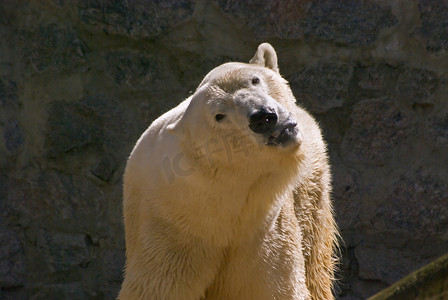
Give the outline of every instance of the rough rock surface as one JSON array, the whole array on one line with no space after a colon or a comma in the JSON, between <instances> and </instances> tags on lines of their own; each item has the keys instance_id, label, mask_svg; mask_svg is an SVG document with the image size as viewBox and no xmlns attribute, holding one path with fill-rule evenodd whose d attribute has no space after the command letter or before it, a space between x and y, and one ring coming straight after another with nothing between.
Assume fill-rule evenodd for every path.
<instances>
[{"instance_id":1,"label":"rough rock surface","mask_svg":"<svg viewBox=\"0 0 448 300\"><path fill-rule=\"evenodd\" d=\"M231 60L247 61L260 42L269 41L278 52L281 73L289 80L299 103L315 115L320 123L329 146L334 179L334 204L342 236L340 278L336 294L339 299L364 299L446 252L448 248L448 41L448 9L446 1L424 0L397 1L367 0L348 1L324 0L280 1L183 0L153 1L48 0L44 1L0 1L0 52L0 299L114 299L120 286L124 257L124 243L121 206L121 178L126 159L136 140L152 120L191 93L209 70L220 63Z\"/></svg>"}]
</instances>

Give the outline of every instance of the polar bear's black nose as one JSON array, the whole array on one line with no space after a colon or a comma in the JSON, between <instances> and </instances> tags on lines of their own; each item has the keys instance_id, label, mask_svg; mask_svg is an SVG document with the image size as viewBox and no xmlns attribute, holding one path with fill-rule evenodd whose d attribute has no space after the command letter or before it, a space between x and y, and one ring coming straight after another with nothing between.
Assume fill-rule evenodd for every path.
<instances>
[{"instance_id":1,"label":"polar bear's black nose","mask_svg":"<svg viewBox=\"0 0 448 300\"><path fill-rule=\"evenodd\" d=\"M277 124L278 117L276 113L275 112L271 112L264 108L262 108L262 109L250 115L249 123L249 127L252 131L256 133L261 134L269 132L272 132L273 127Z\"/></svg>"}]
</instances>

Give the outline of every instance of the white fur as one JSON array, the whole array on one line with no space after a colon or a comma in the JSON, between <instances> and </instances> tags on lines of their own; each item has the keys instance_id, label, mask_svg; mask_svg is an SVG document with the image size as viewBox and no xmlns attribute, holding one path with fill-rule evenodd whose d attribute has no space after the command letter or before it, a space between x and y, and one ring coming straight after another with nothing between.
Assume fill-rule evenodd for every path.
<instances>
[{"instance_id":1,"label":"white fur","mask_svg":"<svg viewBox=\"0 0 448 300\"><path fill-rule=\"evenodd\" d=\"M254 64L231 63L218 67L209 73L192 96L154 121L138 141L129 158L124 177L124 211L127 251L126 274L119 299L208 299L308 299L310 295L307 285L300 220L297 216L293 192L298 185L310 178L316 163L316 152L326 165L325 148L314 120L303 110L298 108L286 82L279 74L276 60L269 58L269 65L260 64L257 58ZM281 118L292 117L298 121L298 132L290 145L283 147L267 146L261 137L248 129L248 117L259 105L272 107ZM260 84L250 85L253 76L260 77ZM225 119L218 123L215 119L216 114L225 114Z\"/></svg>"}]
</instances>

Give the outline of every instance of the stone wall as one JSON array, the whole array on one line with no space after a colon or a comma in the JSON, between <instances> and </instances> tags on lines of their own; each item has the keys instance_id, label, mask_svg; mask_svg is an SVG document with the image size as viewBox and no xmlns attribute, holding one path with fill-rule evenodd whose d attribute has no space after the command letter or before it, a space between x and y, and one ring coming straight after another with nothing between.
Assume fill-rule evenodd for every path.
<instances>
[{"instance_id":1,"label":"stone wall","mask_svg":"<svg viewBox=\"0 0 448 300\"><path fill-rule=\"evenodd\" d=\"M38 1L2 0L0 7L0 299L113 299L119 289L124 258L124 245L121 206L121 178L126 159L136 140L153 119L192 93L204 75L213 67L228 60L249 61L260 41L269 41L277 49L281 73L290 83L298 101L318 119L328 142L334 179L334 204L342 236L340 278L336 292L341 299L364 299L446 252L448 246L448 3L436 0L350 0L271 0L249 1L217 0L120 1L86 0L42 0Z\"/></svg>"},{"instance_id":2,"label":"stone wall","mask_svg":"<svg viewBox=\"0 0 448 300\"><path fill-rule=\"evenodd\" d=\"M448 254L445 255L425 266L401 279L381 292L368 299L369 300L407 300L411 299L416 300L438 299L442 300L447 298L448 294Z\"/></svg>"}]
</instances>

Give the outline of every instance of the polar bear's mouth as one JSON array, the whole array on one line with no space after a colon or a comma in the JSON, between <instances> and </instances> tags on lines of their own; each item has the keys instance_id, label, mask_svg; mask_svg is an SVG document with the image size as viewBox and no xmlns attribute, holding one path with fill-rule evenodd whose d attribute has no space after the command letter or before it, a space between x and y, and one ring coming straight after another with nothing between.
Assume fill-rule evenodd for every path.
<instances>
[{"instance_id":1,"label":"polar bear's mouth","mask_svg":"<svg viewBox=\"0 0 448 300\"><path fill-rule=\"evenodd\" d=\"M297 126L297 122L290 116L284 116L287 114L279 109L276 110L268 107L263 107L249 116L249 128L255 133L263 137L263 143L269 146L285 147L298 141L297 138L298 131Z\"/></svg>"},{"instance_id":2,"label":"polar bear's mouth","mask_svg":"<svg viewBox=\"0 0 448 300\"><path fill-rule=\"evenodd\" d=\"M274 146L286 146L295 140L294 138L297 134L297 123L293 121L288 121L285 125L281 126L278 126L277 130L276 130L267 138L266 143L267 145Z\"/></svg>"}]
</instances>

